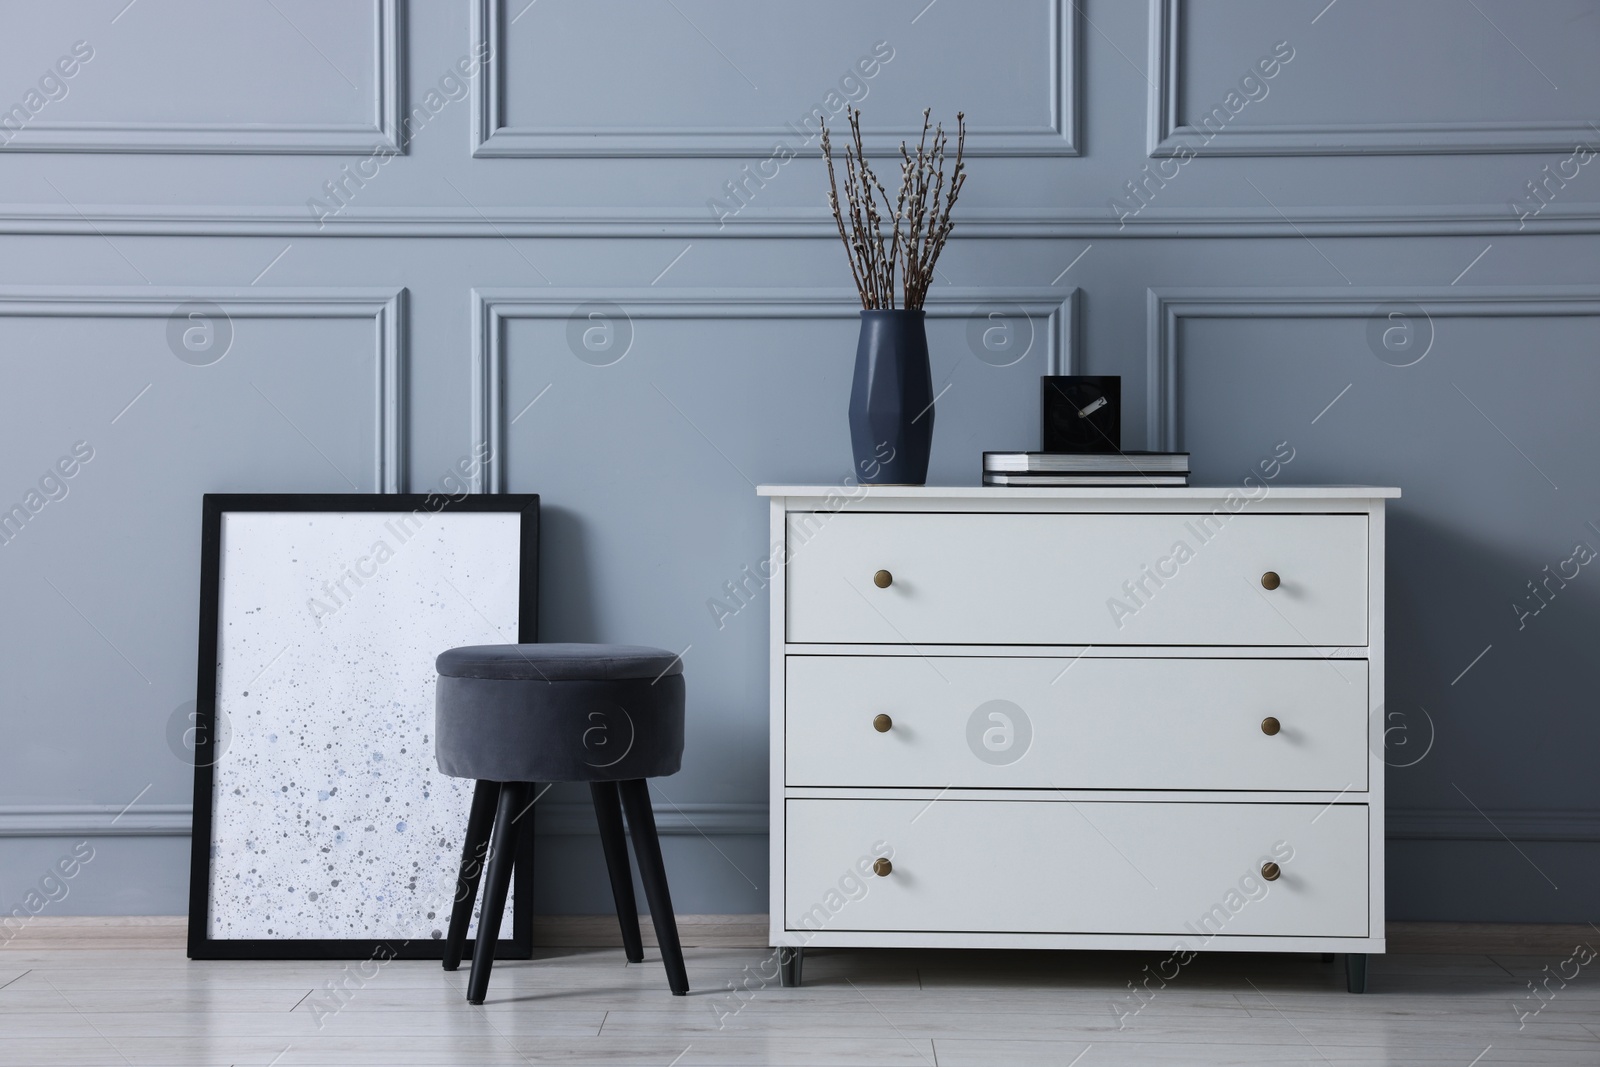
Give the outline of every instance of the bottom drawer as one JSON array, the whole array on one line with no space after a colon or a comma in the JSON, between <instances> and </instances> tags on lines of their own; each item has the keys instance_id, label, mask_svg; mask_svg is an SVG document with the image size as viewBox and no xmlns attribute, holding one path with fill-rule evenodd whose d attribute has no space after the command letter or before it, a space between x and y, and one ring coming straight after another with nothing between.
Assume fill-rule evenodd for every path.
<instances>
[{"instance_id":1,"label":"bottom drawer","mask_svg":"<svg viewBox=\"0 0 1600 1067\"><path fill-rule=\"evenodd\" d=\"M1368 936L1368 807L1364 804L1312 804L915 800L792 799L786 802L785 927L792 930L937 931L1173 934L1190 940L1229 935ZM1281 876L1268 882L1260 870L1268 861L1279 865ZM871 865L880 857L890 861L887 875L874 875Z\"/></svg>"}]
</instances>

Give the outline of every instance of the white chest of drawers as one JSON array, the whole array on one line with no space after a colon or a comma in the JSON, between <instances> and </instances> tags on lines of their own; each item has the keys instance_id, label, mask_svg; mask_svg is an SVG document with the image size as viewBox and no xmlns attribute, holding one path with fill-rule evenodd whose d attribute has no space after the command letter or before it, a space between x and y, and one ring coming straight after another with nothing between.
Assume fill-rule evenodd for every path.
<instances>
[{"instance_id":1,"label":"white chest of drawers","mask_svg":"<svg viewBox=\"0 0 1600 1067\"><path fill-rule=\"evenodd\" d=\"M1345 952L1351 990L1364 989L1366 954L1384 951L1383 575L1385 501L1399 493L1387 488L1049 489L761 486L771 508L771 943L783 950L784 983L798 983L805 946L1133 949L1180 953L1207 951Z\"/></svg>"}]
</instances>

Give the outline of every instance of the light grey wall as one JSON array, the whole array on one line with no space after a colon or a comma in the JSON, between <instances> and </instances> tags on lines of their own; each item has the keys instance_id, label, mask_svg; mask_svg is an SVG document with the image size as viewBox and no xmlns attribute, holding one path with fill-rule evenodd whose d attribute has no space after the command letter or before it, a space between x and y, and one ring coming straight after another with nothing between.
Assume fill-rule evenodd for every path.
<instances>
[{"instance_id":1,"label":"light grey wall","mask_svg":"<svg viewBox=\"0 0 1600 1067\"><path fill-rule=\"evenodd\" d=\"M766 598L717 624L706 602L764 553L765 511L751 483L843 479L850 468L845 408L854 334L847 271L822 205L823 171L797 122L836 89L861 97L874 130L906 130L927 104L942 118L966 108L974 157L929 328L941 393L931 480L974 483L980 450L1033 444L1037 377L1051 366L1124 375L1127 444L1192 448L1201 479L1228 484L1282 440L1296 448L1285 481L1399 484L1390 530L1390 914L1397 919L1583 920L1600 874L1593 638L1600 621L1600 580L1586 567L1534 616L1512 609L1582 541L1600 550L1592 400L1600 386L1600 182L1588 148L1600 138L1600 4L1554 0L1296 0L966 0L736 4L711 0L383 2L104 0L74 4L5 3L0 64L0 440L0 505L10 507L81 440L94 455L0 552L0 902L7 911L81 835L98 849L55 913L183 911L190 770L168 745L169 724L193 698L199 504L203 491L428 489L489 434L498 486L545 496L545 637L685 646L693 716L684 770L658 796L680 912L765 910ZM599 853L573 792L547 797L540 910L600 911ZM621 305L632 347L613 365L580 361L569 342L569 315L590 301ZM168 320L186 302L218 304L232 345L217 363L174 355ZM1034 341L1016 364L970 347L969 325L996 311ZM489 41L488 69L461 86L451 68ZM80 40L93 55L58 83L47 76ZM1415 330L1411 355L1383 348L1388 325Z\"/></svg>"}]
</instances>

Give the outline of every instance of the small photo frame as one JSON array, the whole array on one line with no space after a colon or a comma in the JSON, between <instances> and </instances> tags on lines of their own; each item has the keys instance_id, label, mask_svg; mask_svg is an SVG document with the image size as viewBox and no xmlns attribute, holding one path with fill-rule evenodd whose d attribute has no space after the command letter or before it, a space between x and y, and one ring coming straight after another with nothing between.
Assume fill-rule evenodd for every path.
<instances>
[{"instance_id":1,"label":"small photo frame","mask_svg":"<svg viewBox=\"0 0 1600 1067\"><path fill-rule=\"evenodd\" d=\"M1120 376L1042 376L1041 452L1112 453L1121 452L1121 401Z\"/></svg>"}]
</instances>

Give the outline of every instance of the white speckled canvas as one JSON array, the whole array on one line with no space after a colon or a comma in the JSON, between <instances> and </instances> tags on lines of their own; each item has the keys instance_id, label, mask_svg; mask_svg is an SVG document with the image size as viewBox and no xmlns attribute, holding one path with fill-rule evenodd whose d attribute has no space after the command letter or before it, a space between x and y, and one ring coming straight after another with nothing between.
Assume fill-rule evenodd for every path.
<instances>
[{"instance_id":1,"label":"white speckled canvas","mask_svg":"<svg viewBox=\"0 0 1600 1067\"><path fill-rule=\"evenodd\" d=\"M446 928L473 783L444 776L436 768L433 745L435 656L451 646L517 641L520 519L516 513L229 512L222 519L217 706L231 729L231 740L215 766L208 937L215 939L437 938ZM509 936L510 906L501 937Z\"/></svg>"}]
</instances>

